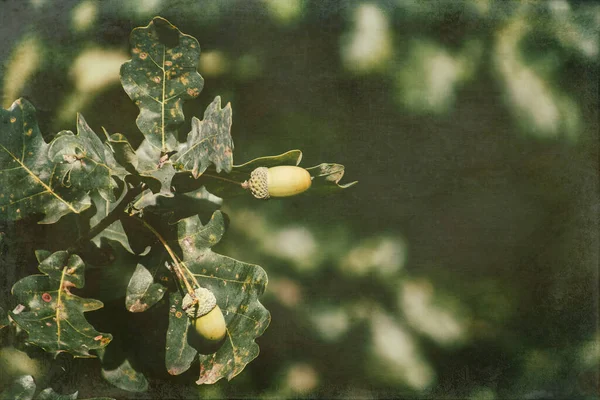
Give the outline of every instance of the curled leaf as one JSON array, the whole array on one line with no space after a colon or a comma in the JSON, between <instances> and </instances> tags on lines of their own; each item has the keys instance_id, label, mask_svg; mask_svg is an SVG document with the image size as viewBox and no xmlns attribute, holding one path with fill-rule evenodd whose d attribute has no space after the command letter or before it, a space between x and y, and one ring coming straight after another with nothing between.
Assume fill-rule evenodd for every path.
<instances>
[{"instance_id":1,"label":"curled leaf","mask_svg":"<svg viewBox=\"0 0 600 400\"><path fill-rule=\"evenodd\" d=\"M357 181L344 184L339 184L339 182L342 178L346 169L342 164L329 163L323 163L306 169L310 174L313 180L313 184L311 188L311 192L319 191L320 192L332 192L351 187L358 183Z\"/></svg>"},{"instance_id":2,"label":"curled leaf","mask_svg":"<svg viewBox=\"0 0 600 400\"><path fill-rule=\"evenodd\" d=\"M73 186L85 191L97 190L103 198L109 201L116 201L113 191L118 187L112 176L116 176L123 180L127 172L124 168L117 163L111 149L107 144L103 143L89 126L81 114L78 114L77 123L77 136L69 131L61 131L50 144L48 155L59 167L57 171L65 187Z\"/></svg>"}]
</instances>

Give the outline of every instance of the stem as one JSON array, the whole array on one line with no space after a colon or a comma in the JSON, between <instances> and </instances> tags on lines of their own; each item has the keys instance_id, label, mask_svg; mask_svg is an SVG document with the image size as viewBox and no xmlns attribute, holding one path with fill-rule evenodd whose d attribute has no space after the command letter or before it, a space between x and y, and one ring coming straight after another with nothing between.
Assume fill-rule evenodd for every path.
<instances>
[{"instance_id":1,"label":"stem","mask_svg":"<svg viewBox=\"0 0 600 400\"><path fill-rule=\"evenodd\" d=\"M237 182L239 181L232 180L215 175L213 175L205 172L201 175L204 176L206 176L217 179L221 180L238 185L242 186L244 184L241 182Z\"/></svg>"},{"instance_id":2,"label":"stem","mask_svg":"<svg viewBox=\"0 0 600 400\"><path fill-rule=\"evenodd\" d=\"M167 242L158 231L144 220L138 217L133 217L141 223L156 236L159 241L163 246L171 258L173 262L173 266L175 274L180 281L182 281L188 293L195 299L195 294L194 287L190 283L183 273L184 269L188 273L197 287L199 287L199 285L195 278L190 272L185 265L179 258L175 253Z\"/></svg>"},{"instance_id":3,"label":"stem","mask_svg":"<svg viewBox=\"0 0 600 400\"><path fill-rule=\"evenodd\" d=\"M67 251L70 253L74 253L86 243L103 231L109 226L121 218L125 209L130 202L146 188L144 184L129 189L123 198L115 208L111 211L97 224L77 239L75 243Z\"/></svg>"}]
</instances>

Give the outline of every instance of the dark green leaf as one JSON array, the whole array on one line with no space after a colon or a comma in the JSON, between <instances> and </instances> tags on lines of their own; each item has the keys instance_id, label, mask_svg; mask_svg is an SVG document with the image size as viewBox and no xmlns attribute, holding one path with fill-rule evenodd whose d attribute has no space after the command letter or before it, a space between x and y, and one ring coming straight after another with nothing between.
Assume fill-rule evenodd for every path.
<instances>
[{"instance_id":1,"label":"dark green leaf","mask_svg":"<svg viewBox=\"0 0 600 400\"><path fill-rule=\"evenodd\" d=\"M89 198L85 192L74 190L69 190L62 186L62 176L56 172L58 166L48 156L49 145L43 139L36 120L34 107L24 99L19 99L13 103L9 110L0 109L0 163L1 167L0 174L0 219L14 220L36 213L45 214L45 218L39 223L54 223L67 213L79 213L89 207L91 203Z\"/></svg>"},{"instance_id":2,"label":"dark green leaf","mask_svg":"<svg viewBox=\"0 0 600 400\"><path fill-rule=\"evenodd\" d=\"M204 119L201 121L195 117L192 120L192 129L187 138L186 142L179 147L178 153L173 156L173 165L179 171L190 171L195 179L199 177L212 163L215 167L217 173L224 171L230 173L233 165L233 142L230 132L232 121L232 111L229 102L222 110L220 97L218 95L213 102L209 105L204 114Z\"/></svg>"},{"instance_id":3,"label":"dark green leaf","mask_svg":"<svg viewBox=\"0 0 600 400\"><path fill-rule=\"evenodd\" d=\"M227 325L227 336L222 346L214 353L206 355L200 354L201 372L197 384L208 384L213 383L224 377L229 380L241 372L247 364L258 355L259 349L254 340L264 332L270 321L270 314L257 299L264 292L267 282L267 275L261 267L241 262L213 252L210 248L218 243L225 230L224 215L217 210L207 225L203 225L197 216L180 221L178 225L178 240L184 256L182 266L190 271L202 287L207 288L213 292L224 315ZM172 335L181 335L186 330L190 320L184 315L178 318L178 302L172 301L169 331L173 330ZM177 358L187 361L195 351L186 342L178 346L171 344L167 349L167 357L173 359ZM185 370L185 363L181 363L181 373ZM174 351L179 357L174 356Z\"/></svg>"},{"instance_id":4,"label":"dark green leaf","mask_svg":"<svg viewBox=\"0 0 600 400\"><path fill-rule=\"evenodd\" d=\"M166 353L165 364L168 372L172 375L179 375L189 369L197 354L196 349L189 345L187 338L190 326L189 319L181 306L182 298L180 292L174 292L169 295L170 306L169 317L169 322L166 339Z\"/></svg>"},{"instance_id":5,"label":"dark green leaf","mask_svg":"<svg viewBox=\"0 0 600 400\"><path fill-rule=\"evenodd\" d=\"M130 40L132 59L121 66L121 82L125 91L141 110L137 120L137 126L152 146L165 153L177 149L177 129L184 120L183 109L183 102L198 96L203 87L203 79L197 71L197 67L200 53L200 47L196 39L182 33L165 19L156 16L148 26L134 29L131 34Z\"/></svg>"},{"instance_id":6,"label":"dark green leaf","mask_svg":"<svg viewBox=\"0 0 600 400\"><path fill-rule=\"evenodd\" d=\"M155 277L143 264L137 264L136 268L128 284L126 295L126 308L131 312L143 312L161 300L167 289L161 284L155 282ZM151 266L154 273L160 268L167 269L163 266L157 264L162 260L154 259L154 265ZM145 257L147 262L149 257Z\"/></svg>"},{"instance_id":7,"label":"dark green leaf","mask_svg":"<svg viewBox=\"0 0 600 400\"><path fill-rule=\"evenodd\" d=\"M112 343L109 347L97 351L98 356L102 362L102 377L115 386L121 389L132 392L143 392L147 390L148 386L148 382L144 374L134 369L129 361L126 357L127 354L121 349L114 346ZM117 357L122 361L113 368L107 365L111 363L107 360Z\"/></svg>"},{"instance_id":8,"label":"dark green leaf","mask_svg":"<svg viewBox=\"0 0 600 400\"><path fill-rule=\"evenodd\" d=\"M49 158L59 165L57 171L62 178L63 185L67 187L74 187L89 192L95 188L105 200L115 201L114 190L118 187L112 176L118 176L122 181L128 172L116 162L109 145L103 143L86 122L82 115L78 113L77 126L78 135L74 135L71 131L61 131L50 144L48 152Z\"/></svg>"},{"instance_id":9,"label":"dark green leaf","mask_svg":"<svg viewBox=\"0 0 600 400\"><path fill-rule=\"evenodd\" d=\"M26 376L21 376L13 381L11 385L0 394L0 399L21 400L31 400L33 397L36 389L36 385L31 375L24 375Z\"/></svg>"},{"instance_id":10,"label":"dark green leaf","mask_svg":"<svg viewBox=\"0 0 600 400\"><path fill-rule=\"evenodd\" d=\"M99 309L103 306L102 302L94 299L84 299L70 293L71 288L82 288L84 284L84 263L78 255L70 255L65 251L59 251L48 256L47 252L36 254L41 261L38 268L45 275L31 275L20 280L12 287L12 292L20 303L26 306L26 310L19 313L10 312L11 317L22 329L28 333L28 342L32 343L51 353L68 352L77 357L93 357L88 351L105 347L112 339L111 335L98 332L85 319L84 313Z\"/></svg>"},{"instance_id":11,"label":"dark green leaf","mask_svg":"<svg viewBox=\"0 0 600 400\"><path fill-rule=\"evenodd\" d=\"M35 400L76 400L78 397L78 392L76 392L70 395L61 395L57 393L51 388L46 388L38 394L35 398Z\"/></svg>"}]
</instances>

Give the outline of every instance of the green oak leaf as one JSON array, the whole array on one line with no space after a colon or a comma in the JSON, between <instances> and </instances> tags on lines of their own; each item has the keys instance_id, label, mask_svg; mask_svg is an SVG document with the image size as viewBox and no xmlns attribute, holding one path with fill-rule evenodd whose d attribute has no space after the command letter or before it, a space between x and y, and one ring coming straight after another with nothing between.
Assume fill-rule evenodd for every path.
<instances>
[{"instance_id":1,"label":"green oak leaf","mask_svg":"<svg viewBox=\"0 0 600 400\"><path fill-rule=\"evenodd\" d=\"M16 220L35 213L45 214L45 218L40 223L54 223L68 213L79 213L88 208L92 202L84 191L76 190L70 190L62 185L62 177L56 172L59 166L48 157L49 146L43 139L36 120L34 107L24 99L18 99L8 110L0 109L0 189L0 220Z\"/></svg>"},{"instance_id":2,"label":"green oak leaf","mask_svg":"<svg viewBox=\"0 0 600 400\"><path fill-rule=\"evenodd\" d=\"M126 349L115 347L113 342L111 346L97 351L98 356L102 363L102 369L101 373L102 377L113 385L121 389L132 392L145 392L148 388L148 382L144 374L134 369L127 357ZM116 365L110 365L113 358L118 358L121 362Z\"/></svg>"},{"instance_id":3,"label":"green oak leaf","mask_svg":"<svg viewBox=\"0 0 600 400\"><path fill-rule=\"evenodd\" d=\"M232 121L232 111L230 103L221 109L221 100L219 96L207 107L202 121L195 117L192 120L192 128L185 142L178 149L178 153L172 157L173 165L178 171L190 171L194 178L198 178L212 163L215 167L217 173L224 171L230 173L233 165L233 141L230 133Z\"/></svg>"},{"instance_id":4,"label":"green oak leaf","mask_svg":"<svg viewBox=\"0 0 600 400\"><path fill-rule=\"evenodd\" d=\"M70 293L71 288L82 288L84 284L84 273L85 265L79 256L63 251L52 253L44 251L35 253L40 263L38 269L44 274L27 276L15 283L12 289L12 294L27 308L19 313L11 312L10 316L18 326L28 333L28 342L36 345L51 353L69 352L76 357L94 357L88 351L105 347L112 339L112 335L98 332L87 321L84 316L85 312L97 310L103 307L103 303L94 299L85 299Z\"/></svg>"},{"instance_id":5,"label":"green oak leaf","mask_svg":"<svg viewBox=\"0 0 600 400\"><path fill-rule=\"evenodd\" d=\"M98 191L103 198L109 201L116 201L114 191L118 184L114 181L113 176L119 177L123 181L127 171L116 162L112 149L109 144L103 143L93 130L88 125L82 115L78 113L77 124L77 136L69 131L62 131L51 141L48 153L49 158L59 165L58 172L61 177L63 186L68 187L72 186L88 192L94 189Z\"/></svg>"},{"instance_id":6,"label":"green oak leaf","mask_svg":"<svg viewBox=\"0 0 600 400\"><path fill-rule=\"evenodd\" d=\"M263 334L270 322L270 314L259 301L258 297L263 293L267 284L267 275L261 267L236 260L213 252L210 248L219 242L225 230L224 214L216 210L208 224L203 225L197 215L178 222L178 241L183 253L182 267L187 268L197 280L199 284L213 292L224 315L227 326L227 336L222 346L213 354L199 354L201 374L196 384L212 384L223 378L230 380L242 371L248 363L258 356L259 349L254 340ZM181 373L190 366L185 364L196 351L186 341L182 341L179 335L185 335L190 321L184 314L178 318L181 307L172 296L169 330L172 337L178 338L177 341L169 341L169 333L167 337L167 369L171 372ZM174 364L173 360L182 360Z\"/></svg>"},{"instance_id":7,"label":"green oak leaf","mask_svg":"<svg viewBox=\"0 0 600 400\"><path fill-rule=\"evenodd\" d=\"M36 389L36 385L32 376L30 375L25 375L17 378L12 382L10 386L0 393L0 399L23 400L31 400L33 397Z\"/></svg>"},{"instance_id":8,"label":"green oak leaf","mask_svg":"<svg viewBox=\"0 0 600 400\"><path fill-rule=\"evenodd\" d=\"M35 400L77 400L78 396L78 392L76 392L70 395L61 395L57 393L51 388L46 388L38 394L35 398Z\"/></svg>"},{"instance_id":9,"label":"green oak leaf","mask_svg":"<svg viewBox=\"0 0 600 400\"><path fill-rule=\"evenodd\" d=\"M198 96L203 87L203 79L197 71L200 49L198 41L191 36L182 33L168 21L156 16L147 26L135 28L131 33L130 40L132 59L121 66L121 83L126 92L139 108L140 112L136 121L138 127L152 146L165 153L177 149L177 129L184 120L183 107L184 101Z\"/></svg>"},{"instance_id":10,"label":"green oak leaf","mask_svg":"<svg viewBox=\"0 0 600 400\"><path fill-rule=\"evenodd\" d=\"M166 269L164 266L164 260L155 258L151 264L151 268L152 272L142 264L137 264L134 272L129 282L126 293L126 307L129 312L144 312L162 299L167 289L162 284L155 282L157 272L162 269ZM142 260L148 262L150 257L146 257Z\"/></svg>"}]
</instances>

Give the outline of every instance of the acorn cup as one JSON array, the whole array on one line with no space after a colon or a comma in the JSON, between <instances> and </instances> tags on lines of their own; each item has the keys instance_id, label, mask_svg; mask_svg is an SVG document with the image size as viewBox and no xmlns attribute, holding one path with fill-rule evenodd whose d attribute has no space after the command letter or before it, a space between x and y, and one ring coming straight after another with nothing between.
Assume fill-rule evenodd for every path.
<instances>
[{"instance_id":1,"label":"acorn cup","mask_svg":"<svg viewBox=\"0 0 600 400\"><path fill-rule=\"evenodd\" d=\"M252 171L250 179L242 183L243 189L249 189L253 196L259 199L267 199L271 197L287 197L299 194L309 189L312 183L312 179L309 173L306 169L295 166L278 166L270 168L264 167L259 167Z\"/></svg>"},{"instance_id":2,"label":"acorn cup","mask_svg":"<svg viewBox=\"0 0 600 400\"><path fill-rule=\"evenodd\" d=\"M188 343L197 350L200 354L210 354L216 352L223 343L226 336L227 330L225 320L222 312L216 302L216 298L210 290L203 288L198 288L194 291L197 301L195 301L190 294L186 294L182 302L182 306L190 319L191 327L188 331Z\"/></svg>"}]
</instances>

